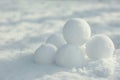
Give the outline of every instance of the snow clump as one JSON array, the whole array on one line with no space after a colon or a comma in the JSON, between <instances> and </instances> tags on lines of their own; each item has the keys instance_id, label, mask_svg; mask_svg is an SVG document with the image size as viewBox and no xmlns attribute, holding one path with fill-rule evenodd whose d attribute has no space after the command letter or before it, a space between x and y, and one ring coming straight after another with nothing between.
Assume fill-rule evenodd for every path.
<instances>
[{"instance_id":1,"label":"snow clump","mask_svg":"<svg viewBox=\"0 0 120 80\"><path fill-rule=\"evenodd\" d=\"M71 44L78 45L79 45L79 46L83 44L88 40L90 39L91 35L91 30L89 25L86 21L82 19L74 18L75 19L68 20L64 26L63 31L63 35L66 41Z\"/></svg>"},{"instance_id":2,"label":"snow clump","mask_svg":"<svg viewBox=\"0 0 120 80\"><path fill-rule=\"evenodd\" d=\"M55 46L51 44L42 44L36 51L34 55L34 60L36 63L45 64L49 64L53 62L55 55L57 49L56 46Z\"/></svg>"},{"instance_id":3,"label":"snow clump","mask_svg":"<svg viewBox=\"0 0 120 80\"><path fill-rule=\"evenodd\" d=\"M101 34L93 36L87 43L86 46L86 52L89 58L93 60L105 58L108 58L112 56L114 52L115 48L114 49L114 45L112 41L108 36Z\"/></svg>"},{"instance_id":4,"label":"snow clump","mask_svg":"<svg viewBox=\"0 0 120 80\"><path fill-rule=\"evenodd\" d=\"M78 67L82 66L85 62L85 60L84 56L78 47L74 45L68 44L65 45L58 49L56 56L56 64L61 65L59 66L70 67Z\"/></svg>"},{"instance_id":5,"label":"snow clump","mask_svg":"<svg viewBox=\"0 0 120 80\"><path fill-rule=\"evenodd\" d=\"M48 38L46 42L54 45L59 48L60 47L65 44L66 44L66 42L63 37L62 35L52 34L54 35L52 35Z\"/></svg>"}]
</instances>

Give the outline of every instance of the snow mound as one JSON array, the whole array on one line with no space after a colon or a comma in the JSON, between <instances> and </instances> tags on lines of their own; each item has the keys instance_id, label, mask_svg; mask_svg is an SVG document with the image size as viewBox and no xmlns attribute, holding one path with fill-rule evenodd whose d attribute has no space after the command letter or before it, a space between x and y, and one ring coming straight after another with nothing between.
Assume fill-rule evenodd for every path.
<instances>
[{"instance_id":1,"label":"snow mound","mask_svg":"<svg viewBox=\"0 0 120 80\"><path fill-rule=\"evenodd\" d=\"M63 71L64 72L59 72L55 74L49 75L44 76L40 78L35 79L37 80L106 80L104 79L97 79L90 77L80 75L76 73L65 72Z\"/></svg>"},{"instance_id":2,"label":"snow mound","mask_svg":"<svg viewBox=\"0 0 120 80\"><path fill-rule=\"evenodd\" d=\"M59 66L70 67L78 67L83 65L84 63L85 65L85 60L84 55L83 55L78 47L71 44L67 44L58 49L56 56L56 64L61 65Z\"/></svg>"},{"instance_id":3,"label":"snow mound","mask_svg":"<svg viewBox=\"0 0 120 80\"><path fill-rule=\"evenodd\" d=\"M79 75L74 73L64 72L58 72L58 73L51 75L47 75L43 77L38 79L39 80L78 80L83 79L83 77Z\"/></svg>"},{"instance_id":4,"label":"snow mound","mask_svg":"<svg viewBox=\"0 0 120 80\"><path fill-rule=\"evenodd\" d=\"M66 41L71 44L78 45L82 45L83 44L90 38L91 34L91 30L89 25L85 20L77 18L73 18L75 19L68 20L66 24L64 26L63 31L63 35Z\"/></svg>"},{"instance_id":5,"label":"snow mound","mask_svg":"<svg viewBox=\"0 0 120 80\"><path fill-rule=\"evenodd\" d=\"M46 42L54 45L59 48L60 47L65 44L66 44L66 42L63 37L62 35L52 34L54 35L52 35L48 38Z\"/></svg>"},{"instance_id":6,"label":"snow mound","mask_svg":"<svg viewBox=\"0 0 120 80\"><path fill-rule=\"evenodd\" d=\"M105 35L99 34L100 35L96 35L92 37L92 39L87 42L86 47L86 52L89 58L94 60L98 59L107 58L111 57L114 52L115 48L114 49L114 45L112 41L109 37Z\"/></svg>"},{"instance_id":7,"label":"snow mound","mask_svg":"<svg viewBox=\"0 0 120 80\"><path fill-rule=\"evenodd\" d=\"M53 62L55 54L57 49L54 45L50 44L43 44L35 51L34 58L35 62L37 63L44 64L48 64Z\"/></svg>"},{"instance_id":8,"label":"snow mound","mask_svg":"<svg viewBox=\"0 0 120 80\"><path fill-rule=\"evenodd\" d=\"M112 76L114 73L115 68L116 64L116 59L117 58L113 57L108 59L103 59L89 62L87 65L84 70L86 70L88 75L89 76L100 77L104 78Z\"/></svg>"}]
</instances>

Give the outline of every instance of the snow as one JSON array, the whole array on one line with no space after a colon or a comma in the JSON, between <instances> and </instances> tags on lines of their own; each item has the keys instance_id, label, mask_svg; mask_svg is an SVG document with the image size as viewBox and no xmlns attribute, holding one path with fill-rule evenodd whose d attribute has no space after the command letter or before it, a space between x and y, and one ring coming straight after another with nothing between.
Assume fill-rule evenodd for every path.
<instances>
[{"instance_id":1,"label":"snow","mask_svg":"<svg viewBox=\"0 0 120 80\"><path fill-rule=\"evenodd\" d=\"M66 0L64 1L56 0L52 1L46 0L47 1L41 0L1 0L0 3L0 80L120 80L120 42L119 38L120 32L120 0L79 0L70 1ZM109 36L112 40L115 46L115 51L112 58L109 59L91 60L88 61L87 64L82 67L75 67L71 68L59 66L54 64L38 64L34 62L34 54L36 50L43 43L47 44L46 41L51 35L51 34L58 33L62 34L62 30L64 26L65 23L72 18L81 18L88 22L89 23L91 30L91 35L93 36L99 34L104 34ZM84 52L86 47L81 47L80 45L80 49L86 56L86 52Z\"/></svg>"},{"instance_id":2,"label":"snow","mask_svg":"<svg viewBox=\"0 0 120 80\"><path fill-rule=\"evenodd\" d=\"M90 38L91 34L91 30L89 25L85 20L77 18L72 19L68 20L64 26L63 31L63 35L65 39L68 43L76 45L80 45L81 46L83 44Z\"/></svg>"},{"instance_id":3,"label":"snow","mask_svg":"<svg viewBox=\"0 0 120 80\"><path fill-rule=\"evenodd\" d=\"M114 51L115 50L114 45L112 41L108 36L100 34L93 36L92 39L87 42L86 47L86 52L89 58L94 60L98 59L107 58L111 57L113 55Z\"/></svg>"},{"instance_id":4,"label":"snow","mask_svg":"<svg viewBox=\"0 0 120 80\"><path fill-rule=\"evenodd\" d=\"M41 64L46 64L53 63L56 52L57 49L54 45L50 44L43 44L35 51L34 58L35 62Z\"/></svg>"},{"instance_id":5,"label":"snow","mask_svg":"<svg viewBox=\"0 0 120 80\"><path fill-rule=\"evenodd\" d=\"M61 72L51 75L47 75L41 78L38 78L38 80L95 80L95 78L90 78L82 76L79 75L79 74L67 72ZM102 80L104 80L103 78Z\"/></svg>"},{"instance_id":6,"label":"snow","mask_svg":"<svg viewBox=\"0 0 120 80\"><path fill-rule=\"evenodd\" d=\"M54 45L58 48L65 44L66 44L66 42L61 34L53 34L47 39L46 43L50 43Z\"/></svg>"},{"instance_id":7,"label":"snow","mask_svg":"<svg viewBox=\"0 0 120 80\"><path fill-rule=\"evenodd\" d=\"M115 45L116 50L117 49L120 49L120 34L112 34L110 35L109 35Z\"/></svg>"},{"instance_id":8,"label":"snow","mask_svg":"<svg viewBox=\"0 0 120 80\"><path fill-rule=\"evenodd\" d=\"M56 64L61 65L59 66L70 67L80 67L84 65L85 63L85 58L83 54L80 50L79 47L76 46L71 44L67 44L65 45L58 49L58 50L56 54Z\"/></svg>"},{"instance_id":9,"label":"snow","mask_svg":"<svg viewBox=\"0 0 120 80\"><path fill-rule=\"evenodd\" d=\"M116 62L114 59L115 58L111 58L109 59L105 60L107 59L93 61L85 65L88 65L83 68L73 68L69 71L64 71L58 72L54 74L48 75L46 75L42 77L36 78L39 80L65 80L63 79L68 80L96 80L98 77L98 80L108 80L105 78L112 79L112 77L111 77L114 73L115 66Z\"/></svg>"},{"instance_id":10,"label":"snow","mask_svg":"<svg viewBox=\"0 0 120 80\"><path fill-rule=\"evenodd\" d=\"M105 78L109 78L107 79L111 78L112 74L113 76L115 72L114 72L116 64L116 61L114 57L107 59L103 59L89 62L85 68L84 70L88 72L86 73L90 76L98 77L101 78L99 77Z\"/></svg>"}]
</instances>

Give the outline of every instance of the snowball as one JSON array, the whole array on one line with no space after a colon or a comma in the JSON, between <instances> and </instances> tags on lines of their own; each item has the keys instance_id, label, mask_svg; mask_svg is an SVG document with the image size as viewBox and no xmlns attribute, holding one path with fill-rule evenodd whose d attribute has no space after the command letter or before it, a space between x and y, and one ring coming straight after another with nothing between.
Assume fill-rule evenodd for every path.
<instances>
[{"instance_id":1,"label":"snowball","mask_svg":"<svg viewBox=\"0 0 120 80\"><path fill-rule=\"evenodd\" d=\"M91 30L89 25L85 20L81 19L74 18L76 19L72 19L68 21L67 22L64 27L63 30L63 35L66 41L69 43L77 45L82 45L83 44L90 38L91 34Z\"/></svg>"},{"instance_id":2,"label":"snowball","mask_svg":"<svg viewBox=\"0 0 120 80\"><path fill-rule=\"evenodd\" d=\"M70 67L78 67L83 65L85 60L84 56L81 52L79 48L75 46L70 44L67 44L63 46L59 49L58 50L56 56L56 64L61 65L59 66Z\"/></svg>"},{"instance_id":3,"label":"snowball","mask_svg":"<svg viewBox=\"0 0 120 80\"><path fill-rule=\"evenodd\" d=\"M50 44L43 44L35 51L34 58L35 62L42 64L48 64L53 62L55 54L57 49L54 45Z\"/></svg>"},{"instance_id":4,"label":"snowball","mask_svg":"<svg viewBox=\"0 0 120 80\"><path fill-rule=\"evenodd\" d=\"M86 45L86 52L89 58L93 59L94 60L98 59L107 58L111 57L114 51L115 50L114 45L112 41L109 37L105 35L99 34L100 35L93 36L91 40L90 39Z\"/></svg>"},{"instance_id":5,"label":"snowball","mask_svg":"<svg viewBox=\"0 0 120 80\"><path fill-rule=\"evenodd\" d=\"M53 44L54 45L59 48L60 47L65 44L66 44L66 42L63 37L62 35L52 34L54 35L52 35L48 38L46 42L49 43Z\"/></svg>"}]
</instances>

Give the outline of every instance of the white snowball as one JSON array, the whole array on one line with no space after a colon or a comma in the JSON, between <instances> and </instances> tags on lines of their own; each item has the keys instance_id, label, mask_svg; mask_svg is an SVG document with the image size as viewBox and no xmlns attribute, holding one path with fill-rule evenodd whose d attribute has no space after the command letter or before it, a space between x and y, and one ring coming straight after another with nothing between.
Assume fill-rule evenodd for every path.
<instances>
[{"instance_id":1,"label":"white snowball","mask_svg":"<svg viewBox=\"0 0 120 80\"><path fill-rule=\"evenodd\" d=\"M93 36L91 40L90 39L86 45L86 52L89 58L93 59L94 60L98 59L107 58L111 57L114 51L115 50L114 45L112 41L109 37L105 35L100 34L98 35Z\"/></svg>"},{"instance_id":2,"label":"white snowball","mask_svg":"<svg viewBox=\"0 0 120 80\"><path fill-rule=\"evenodd\" d=\"M34 59L36 63L44 64L48 64L53 62L55 54L57 49L54 45L50 44L42 44L36 51L34 55Z\"/></svg>"},{"instance_id":3,"label":"white snowball","mask_svg":"<svg viewBox=\"0 0 120 80\"><path fill-rule=\"evenodd\" d=\"M70 44L67 44L63 46L59 49L58 50L56 56L56 64L64 67L76 67L83 66L85 60L84 56L81 52L79 48L75 46Z\"/></svg>"},{"instance_id":4,"label":"white snowball","mask_svg":"<svg viewBox=\"0 0 120 80\"><path fill-rule=\"evenodd\" d=\"M54 35L52 35L48 38L46 42L49 43L53 44L54 45L59 48L60 47L65 44L66 44L66 42L63 37L62 35L52 34Z\"/></svg>"},{"instance_id":5,"label":"white snowball","mask_svg":"<svg viewBox=\"0 0 120 80\"><path fill-rule=\"evenodd\" d=\"M85 20L81 19L74 18L76 19L72 19L68 21L67 22L64 27L63 30L63 35L66 41L69 43L77 45L82 45L83 44L90 38L91 34L91 30L89 25Z\"/></svg>"}]
</instances>

